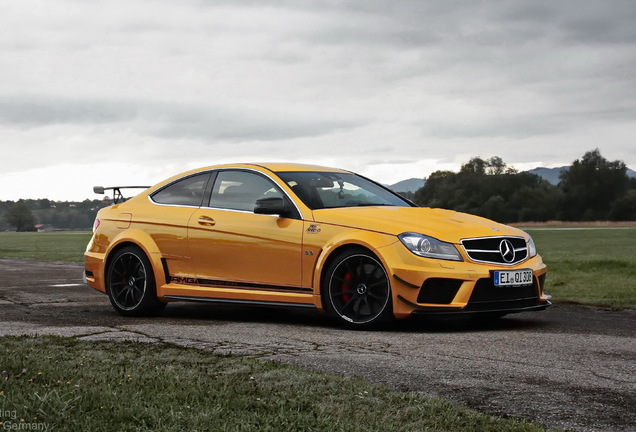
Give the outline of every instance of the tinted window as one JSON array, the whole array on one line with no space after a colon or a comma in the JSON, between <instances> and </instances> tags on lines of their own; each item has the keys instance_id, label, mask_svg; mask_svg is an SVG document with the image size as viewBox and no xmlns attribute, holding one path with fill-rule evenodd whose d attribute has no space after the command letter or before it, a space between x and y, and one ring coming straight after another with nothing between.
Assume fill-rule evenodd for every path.
<instances>
[{"instance_id":1,"label":"tinted window","mask_svg":"<svg viewBox=\"0 0 636 432\"><path fill-rule=\"evenodd\" d=\"M363 177L354 174L346 173L320 172L280 172L276 174L290 186L292 190L309 208L314 209L360 206L404 206L409 207L413 205L398 195Z\"/></svg>"},{"instance_id":2,"label":"tinted window","mask_svg":"<svg viewBox=\"0 0 636 432\"><path fill-rule=\"evenodd\" d=\"M210 207L248 211L253 212L257 199L269 197L283 197L283 194L277 186L270 180L260 175L251 172L227 170L218 172L210 200Z\"/></svg>"},{"instance_id":3,"label":"tinted window","mask_svg":"<svg viewBox=\"0 0 636 432\"><path fill-rule=\"evenodd\" d=\"M200 206L202 201L206 185L210 174L206 173L188 177L177 181L165 187L152 195L152 200L158 203L163 204L191 206Z\"/></svg>"}]
</instances>

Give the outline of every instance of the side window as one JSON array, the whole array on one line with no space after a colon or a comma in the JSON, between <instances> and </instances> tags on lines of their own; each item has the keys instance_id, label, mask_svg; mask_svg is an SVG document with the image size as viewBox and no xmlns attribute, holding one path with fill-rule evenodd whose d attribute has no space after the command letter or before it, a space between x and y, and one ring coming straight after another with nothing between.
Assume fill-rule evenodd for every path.
<instances>
[{"instance_id":1,"label":"side window","mask_svg":"<svg viewBox=\"0 0 636 432\"><path fill-rule=\"evenodd\" d=\"M216 178L209 205L209 207L248 211L253 212L257 199L269 197L283 197L283 194L277 186L270 180L253 172L228 170L219 172Z\"/></svg>"},{"instance_id":2,"label":"side window","mask_svg":"<svg viewBox=\"0 0 636 432\"><path fill-rule=\"evenodd\" d=\"M202 201L206 185L210 174L204 173L185 178L177 181L160 190L152 195L152 200L157 203L162 204L190 206L201 206Z\"/></svg>"}]
</instances>

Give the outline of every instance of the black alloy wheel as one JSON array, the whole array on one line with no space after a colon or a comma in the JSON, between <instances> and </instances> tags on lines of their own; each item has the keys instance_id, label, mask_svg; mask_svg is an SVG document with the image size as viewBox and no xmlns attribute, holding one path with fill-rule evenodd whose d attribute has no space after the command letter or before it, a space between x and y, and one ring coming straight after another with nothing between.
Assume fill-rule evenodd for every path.
<instances>
[{"instance_id":1,"label":"black alloy wheel","mask_svg":"<svg viewBox=\"0 0 636 432\"><path fill-rule=\"evenodd\" d=\"M156 286L151 264L142 250L134 246L128 246L118 250L109 264L106 277L107 293L111 303L115 310L123 315L132 316L148 315L158 313L164 308L165 304L159 301L156 296Z\"/></svg>"},{"instance_id":2,"label":"black alloy wheel","mask_svg":"<svg viewBox=\"0 0 636 432\"><path fill-rule=\"evenodd\" d=\"M347 251L336 258L330 265L327 271L325 280L326 286L323 292L323 300L328 311L346 325L355 328L363 328L372 327L389 320L392 316L391 290L388 275L380 261L368 251L361 249Z\"/></svg>"}]
</instances>

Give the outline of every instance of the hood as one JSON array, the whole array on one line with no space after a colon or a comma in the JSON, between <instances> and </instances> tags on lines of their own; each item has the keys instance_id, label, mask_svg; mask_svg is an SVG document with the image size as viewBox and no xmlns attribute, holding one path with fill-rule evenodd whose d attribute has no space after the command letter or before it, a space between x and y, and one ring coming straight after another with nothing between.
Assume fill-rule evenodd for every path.
<instances>
[{"instance_id":1,"label":"hood","mask_svg":"<svg viewBox=\"0 0 636 432\"><path fill-rule=\"evenodd\" d=\"M528 237L521 230L480 217L449 210L417 207L390 207L350 207L314 210L314 216L315 222L342 226L396 235L406 232L413 232L428 235L446 242L459 243L461 239L479 237L499 236L504 235Z\"/></svg>"}]
</instances>

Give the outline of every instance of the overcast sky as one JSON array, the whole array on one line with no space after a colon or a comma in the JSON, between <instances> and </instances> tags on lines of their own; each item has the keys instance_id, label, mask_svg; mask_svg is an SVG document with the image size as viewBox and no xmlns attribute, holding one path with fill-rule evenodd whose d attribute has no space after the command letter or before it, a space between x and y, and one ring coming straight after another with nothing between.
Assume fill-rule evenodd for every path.
<instances>
[{"instance_id":1,"label":"overcast sky","mask_svg":"<svg viewBox=\"0 0 636 432\"><path fill-rule=\"evenodd\" d=\"M74 200L100 198L92 193L92 185L151 184L184 170L224 162L251 161L292 161L322 164L356 171L388 184L412 177L422 178L439 169L456 170L473 156L498 156L519 170L566 165L597 147L608 160L620 159L636 170L636 1L589 0L451 1L354 0L350 1L256 0L251 1L175 0L6 0L0 2L0 201L27 198Z\"/></svg>"}]
</instances>

